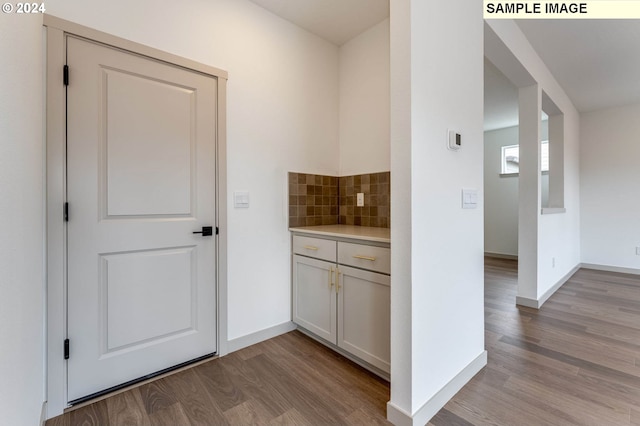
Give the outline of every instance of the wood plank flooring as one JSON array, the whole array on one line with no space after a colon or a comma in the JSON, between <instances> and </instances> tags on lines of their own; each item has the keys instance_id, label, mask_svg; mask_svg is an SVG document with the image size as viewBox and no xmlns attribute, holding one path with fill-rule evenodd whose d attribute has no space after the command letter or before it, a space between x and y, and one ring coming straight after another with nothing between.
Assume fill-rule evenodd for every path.
<instances>
[{"instance_id":1,"label":"wood plank flooring","mask_svg":"<svg viewBox=\"0 0 640 426\"><path fill-rule=\"evenodd\" d=\"M389 399L389 384L299 332L295 331L127 391L47 421L46 426L105 425L306 425L331 424L360 425L386 424L386 404Z\"/></svg>"},{"instance_id":2,"label":"wood plank flooring","mask_svg":"<svg viewBox=\"0 0 640 426\"><path fill-rule=\"evenodd\" d=\"M488 365L461 390L431 421L430 425L640 425L640 276L581 269L549 299L540 310L515 306L517 275L516 261L485 258L485 344L488 351Z\"/></svg>"},{"instance_id":3,"label":"wood plank flooring","mask_svg":"<svg viewBox=\"0 0 640 426\"><path fill-rule=\"evenodd\" d=\"M538 310L515 306L517 266L515 261L486 258L485 263L485 344L489 354L488 365L461 390L431 421L428 425L640 425L640 276L580 270ZM363 425L386 424L386 403L389 399L388 384L300 333L292 332L144 385L49 420L46 426L109 425L310 425L332 424Z\"/></svg>"}]
</instances>

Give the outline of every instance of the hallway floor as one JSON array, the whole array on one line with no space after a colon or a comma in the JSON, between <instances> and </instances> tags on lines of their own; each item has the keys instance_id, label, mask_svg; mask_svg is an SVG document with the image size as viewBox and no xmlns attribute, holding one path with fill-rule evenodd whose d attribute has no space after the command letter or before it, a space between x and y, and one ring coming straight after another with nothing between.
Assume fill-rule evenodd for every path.
<instances>
[{"instance_id":1,"label":"hallway floor","mask_svg":"<svg viewBox=\"0 0 640 426\"><path fill-rule=\"evenodd\" d=\"M581 269L538 310L515 306L517 275L517 261L485 258L485 345L488 351L488 365L459 392L432 421L432 425L640 425L640 276Z\"/></svg>"}]
</instances>

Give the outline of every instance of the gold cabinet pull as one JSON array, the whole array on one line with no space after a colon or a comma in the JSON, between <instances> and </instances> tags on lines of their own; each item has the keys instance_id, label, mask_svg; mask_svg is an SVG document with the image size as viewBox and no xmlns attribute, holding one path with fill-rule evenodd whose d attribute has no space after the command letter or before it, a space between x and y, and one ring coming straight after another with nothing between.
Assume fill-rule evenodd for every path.
<instances>
[{"instance_id":1,"label":"gold cabinet pull","mask_svg":"<svg viewBox=\"0 0 640 426\"><path fill-rule=\"evenodd\" d=\"M335 282L336 290L336 294L338 294L342 286L340 284L340 274L342 273L337 266L335 270L336 276L336 284Z\"/></svg>"},{"instance_id":2,"label":"gold cabinet pull","mask_svg":"<svg viewBox=\"0 0 640 426\"><path fill-rule=\"evenodd\" d=\"M359 255L354 255L353 258L365 260L371 261L375 261L377 259L374 257L365 256Z\"/></svg>"},{"instance_id":3,"label":"gold cabinet pull","mask_svg":"<svg viewBox=\"0 0 640 426\"><path fill-rule=\"evenodd\" d=\"M305 248L305 249L317 251L318 249L318 247L307 245L303 247Z\"/></svg>"},{"instance_id":4,"label":"gold cabinet pull","mask_svg":"<svg viewBox=\"0 0 640 426\"><path fill-rule=\"evenodd\" d=\"M329 289L331 289L332 288L334 284L333 279L333 275L334 271L333 267L330 267L329 274Z\"/></svg>"}]
</instances>

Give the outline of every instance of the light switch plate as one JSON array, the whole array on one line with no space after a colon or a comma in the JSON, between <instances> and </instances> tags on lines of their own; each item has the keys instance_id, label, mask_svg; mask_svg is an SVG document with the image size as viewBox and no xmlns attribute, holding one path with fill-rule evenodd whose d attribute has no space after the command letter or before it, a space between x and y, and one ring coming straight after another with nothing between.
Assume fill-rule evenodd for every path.
<instances>
[{"instance_id":1,"label":"light switch plate","mask_svg":"<svg viewBox=\"0 0 640 426\"><path fill-rule=\"evenodd\" d=\"M462 209L473 209L477 208L478 200L478 191L475 189L466 189L462 188Z\"/></svg>"},{"instance_id":2,"label":"light switch plate","mask_svg":"<svg viewBox=\"0 0 640 426\"><path fill-rule=\"evenodd\" d=\"M357 193L357 197L356 204L357 207L363 207L364 205L364 193Z\"/></svg>"},{"instance_id":3,"label":"light switch plate","mask_svg":"<svg viewBox=\"0 0 640 426\"><path fill-rule=\"evenodd\" d=\"M249 208L250 203L249 200L249 192L247 191L235 191L234 194L234 207L237 208Z\"/></svg>"}]
</instances>

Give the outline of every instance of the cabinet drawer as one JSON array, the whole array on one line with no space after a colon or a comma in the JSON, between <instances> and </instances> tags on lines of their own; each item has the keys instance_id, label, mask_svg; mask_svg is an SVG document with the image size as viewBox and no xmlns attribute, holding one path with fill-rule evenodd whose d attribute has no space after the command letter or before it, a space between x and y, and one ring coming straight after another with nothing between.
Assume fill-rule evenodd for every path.
<instances>
[{"instance_id":1,"label":"cabinet drawer","mask_svg":"<svg viewBox=\"0 0 640 426\"><path fill-rule=\"evenodd\" d=\"M294 235L293 238L293 251L294 253L335 262L336 260L336 242L331 240Z\"/></svg>"},{"instance_id":2,"label":"cabinet drawer","mask_svg":"<svg viewBox=\"0 0 640 426\"><path fill-rule=\"evenodd\" d=\"M338 263L356 267L380 272L390 274L390 249L388 248L342 242L338 242Z\"/></svg>"}]
</instances>

